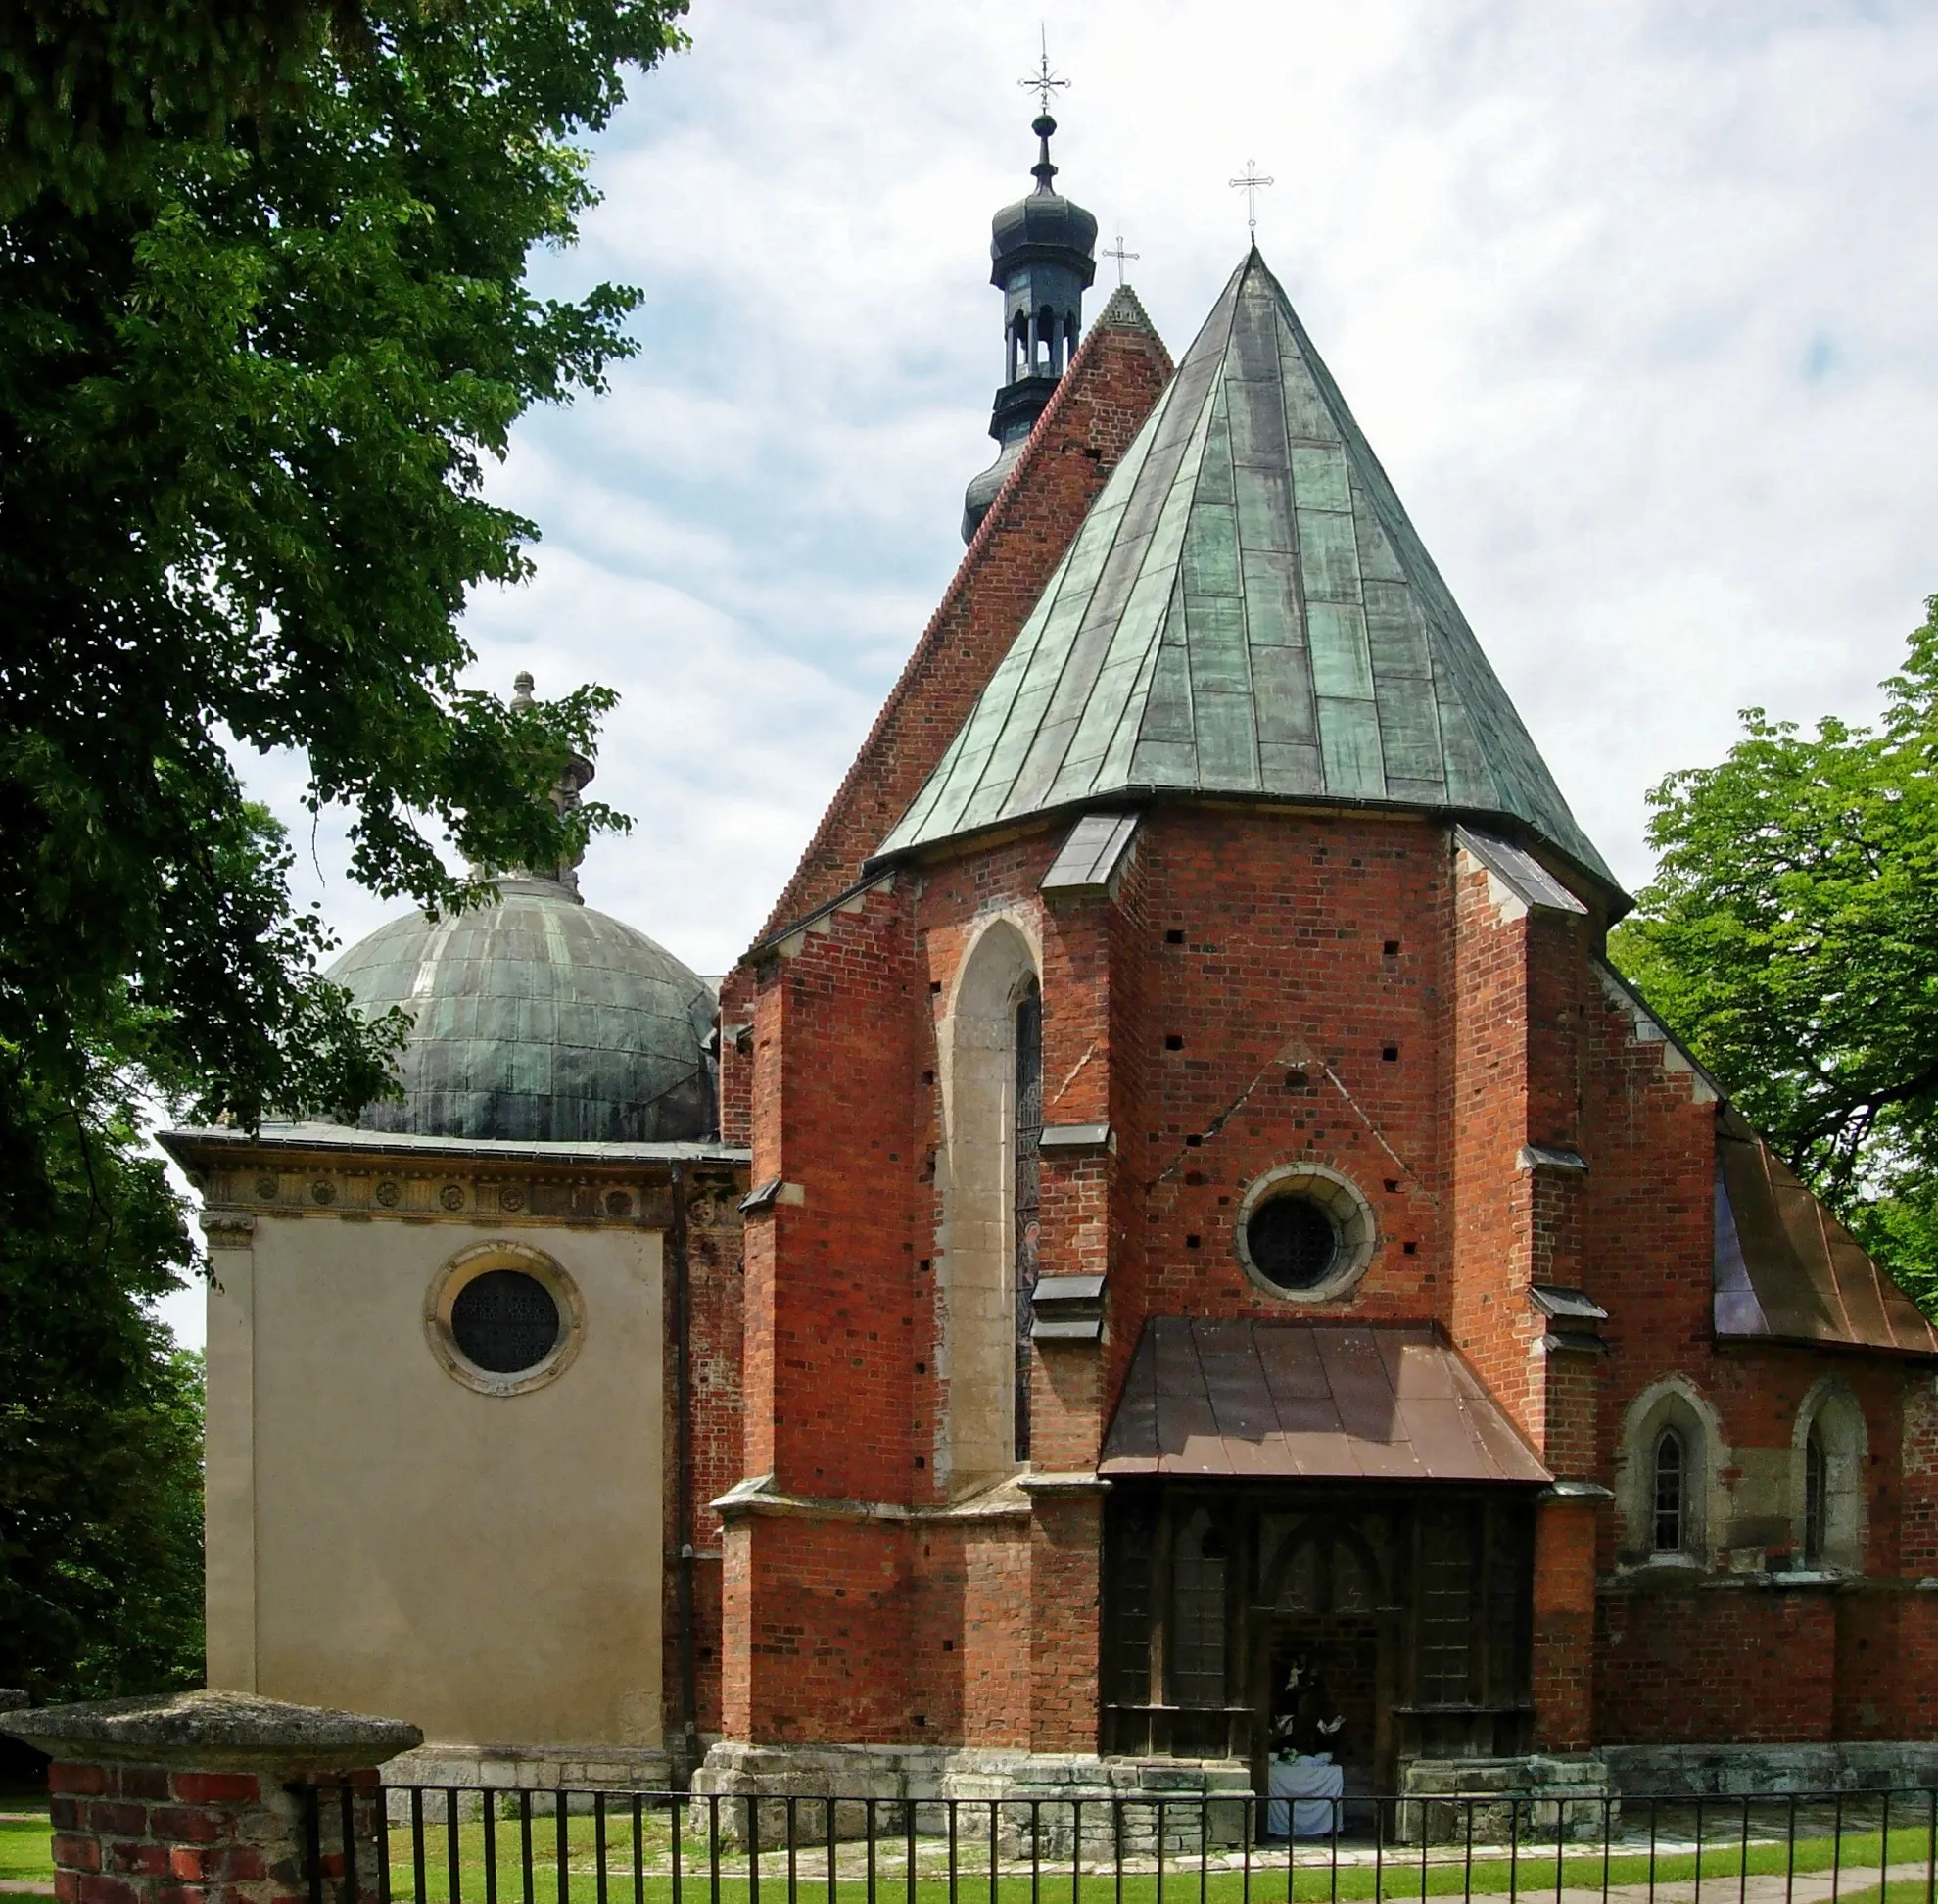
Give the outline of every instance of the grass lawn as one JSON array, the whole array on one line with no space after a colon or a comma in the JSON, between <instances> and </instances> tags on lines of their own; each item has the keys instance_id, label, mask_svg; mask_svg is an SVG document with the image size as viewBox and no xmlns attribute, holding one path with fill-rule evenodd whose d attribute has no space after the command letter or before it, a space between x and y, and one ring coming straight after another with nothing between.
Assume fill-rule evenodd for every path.
<instances>
[{"instance_id":1,"label":"grass lawn","mask_svg":"<svg viewBox=\"0 0 1938 1904\"><path fill-rule=\"evenodd\" d=\"M53 1875L50 1846L50 1829L43 1799L37 1808L32 1800L24 1798L0 1798L0 1812L23 1814L35 1810L38 1814L32 1817L0 1819L0 1880L28 1880L51 1883Z\"/></svg>"}]
</instances>

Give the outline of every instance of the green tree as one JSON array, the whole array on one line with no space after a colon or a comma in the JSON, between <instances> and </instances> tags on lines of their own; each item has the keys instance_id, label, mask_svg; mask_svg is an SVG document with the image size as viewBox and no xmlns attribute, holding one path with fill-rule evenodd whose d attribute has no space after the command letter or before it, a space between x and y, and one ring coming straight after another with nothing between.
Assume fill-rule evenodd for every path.
<instances>
[{"instance_id":1,"label":"green tree","mask_svg":"<svg viewBox=\"0 0 1938 1904\"><path fill-rule=\"evenodd\" d=\"M1901 672L1885 683L1887 709L1875 730L1825 718L1811 735L1747 709L1744 736L1720 765L1669 775L1650 794L1657 876L1610 940L1614 959L1712 1070L1779 1152L1929 1309L1938 1299L1938 597L1932 597Z\"/></svg>"},{"instance_id":2,"label":"green tree","mask_svg":"<svg viewBox=\"0 0 1938 1904\"><path fill-rule=\"evenodd\" d=\"M38 1698L100 1696L200 1683L202 1673L201 1358L180 1352L144 1305L181 1284L196 1261L182 1211L154 1153L142 1142L138 1104L124 1074L97 1066L83 1106L39 1089L16 1116L36 1123L47 1169L39 1222L0 1228L0 1684L28 1687Z\"/></svg>"},{"instance_id":3,"label":"green tree","mask_svg":"<svg viewBox=\"0 0 1938 1904\"><path fill-rule=\"evenodd\" d=\"M316 980L320 927L282 907L236 906L221 872L249 835L227 742L307 755L310 800L351 805L355 876L377 890L446 907L476 896L424 823L472 866L552 863L616 817L594 803L561 819L541 796L611 700L594 689L526 711L458 685L471 654L456 626L469 588L524 576L534 525L484 500L481 478L526 407L601 386L637 294L602 285L577 303L536 298L526 281L532 247L569 243L592 195L576 136L603 125L622 98L626 64L651 64L675 44L682 0L380 0L349 9L42 0L0 12L0 139L7 192L0 209L0 1045L30 1075L73 1090L72 1064L129 991L152 1062L202 1115L256 1119L270 1103L350 1108L379 1087L383 1050ZM68 94L87 110L65 131L58 105Z\"/></svg>"},{"instance_id":4,"label":"green tree","mask_svg":"<svg viewBox=\"0 0 1938 1904\"><path fill-rule=\"evenodd\" d=\"M0 1676L67 1690L169 1680L192 1647L177 1605L189 1487L173 1481L193 1386L142 1307L196 1261L180 1212L136 1137L143 1107L250 1124L276 1106L347 1114L383 1091L396 1023L365 1024L319 974L328 934L291 900L287 840L243 795L233 751L290 749L306 760L309 804L350 807L355 877L436 909L466 905L490 888L468 867L556 864L620 818L595 803L559 816L544 798L570 749L589 751L611 695L593 687L528 709L465 689L459 615L470 588L525 576L535 525L484 500L483 476L526 408L601 388L637 294L601 285L577 302L539 298L527 280L532 248L569 245L592 197L581 142L618 108L628 68L648 68L679 44L684 0L25 0L0 8Z\"/></svg>"}]
</instances>

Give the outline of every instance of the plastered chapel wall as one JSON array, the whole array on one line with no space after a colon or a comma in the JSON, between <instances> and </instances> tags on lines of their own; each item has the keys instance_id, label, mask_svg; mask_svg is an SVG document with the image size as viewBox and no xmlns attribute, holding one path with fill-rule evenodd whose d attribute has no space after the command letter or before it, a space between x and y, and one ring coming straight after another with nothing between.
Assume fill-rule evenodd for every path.
<instances>
[{"instance_id":1,"label":"plastered chapel wall","mask_svg":"<svg viewBox=\"0 0 1938 1904\"><path fill-rule=\"evenodd\" d=\"M220 1251L209 1302L209 1654L211 1683L297 1701L391 1714L420 1725L432 1741L660 1744L662 1262L657 1231L520 1228L517 1241L546 1251L576 1283L586 1313L581 1351L554 1382L525 1395L495 1398L462 1387L431 1354L423 1321L427 1288L445 1261L494 1233L466 1223L340 1222L325 1217L260 1220L248 1249Z\"/></svg>"}]
</instances>

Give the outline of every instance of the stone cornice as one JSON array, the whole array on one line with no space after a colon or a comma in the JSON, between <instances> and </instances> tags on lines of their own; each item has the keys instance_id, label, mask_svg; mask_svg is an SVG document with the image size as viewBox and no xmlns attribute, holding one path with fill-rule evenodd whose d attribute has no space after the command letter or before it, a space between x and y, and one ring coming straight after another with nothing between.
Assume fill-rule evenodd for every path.
<instances>
[{"instance_id":1,"label":"stone cornice","mask_svg":"<svg viewBox=\"0 0 1938 1904\"><path fill-rule=\"evenodd\" d=\"M260 1131L196 1130L165 1133L162 1140L206 1201L201 1222L212 1248L250 1247L264 1217L554 1226L559 1224L664 1229L672 1221L672 1166L686 1166L688 1221L700 1229L735 1229L747 1153L724 1146L527 1144L407 1137L325 1125L285 1125Z\"/></svg>"}]
</instances>

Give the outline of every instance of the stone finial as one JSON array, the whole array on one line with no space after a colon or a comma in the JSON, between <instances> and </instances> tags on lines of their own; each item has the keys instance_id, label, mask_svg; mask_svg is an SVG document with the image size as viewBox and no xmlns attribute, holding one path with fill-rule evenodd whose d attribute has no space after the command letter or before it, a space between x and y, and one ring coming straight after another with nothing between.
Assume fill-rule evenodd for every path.
<instances>
[{"instance_id":1,"label":"stone finial","mask_svg":"<svg viewBox=\"0 0 1938 1904\"><path fill-rule=\"evenodd\" d=\"M514 677L512 705L520 707L532 705L534 700L535 678L529 671L521 671Z\"/></svg>"},{"instance_id":2,"label":"stone finial","mask_svg":"<svg viewBox=\"0 0 1938 1904\"><path fill-rule=\"evenodd\" d=\"M320 1771L372 1768L423 1742L421 1729L395 1719L300 1705L228 1690L198 1690L0 1712L0 1731L28 1743L57 1760L94 1762L121 1761L211 1770L250 1769L279 1765Z\"/></svg>"}]
</instances>

